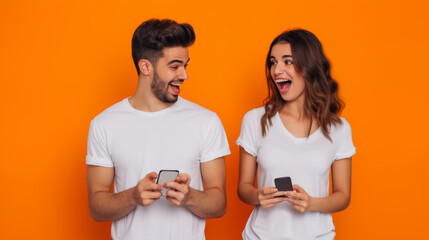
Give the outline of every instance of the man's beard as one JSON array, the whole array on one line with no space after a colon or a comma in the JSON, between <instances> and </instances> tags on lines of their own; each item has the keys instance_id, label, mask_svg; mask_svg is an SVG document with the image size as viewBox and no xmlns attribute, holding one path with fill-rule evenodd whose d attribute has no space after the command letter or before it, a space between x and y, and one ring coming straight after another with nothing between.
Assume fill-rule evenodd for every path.
<instances>
[{"instance_id":1,"label":"man's beard","mask_svg":"<svg viewBox=\"0 0 429 240\"><path fill-rule=\"evenodd\" d=\"M170 95L168 89L169 83L165 83L159 80L159 79L157 74L155 70L154 75L151 85L151 89L154 95L161 101L165 103L174 103L177 101L178 97L177 95L174 95L171 97L168 96Z\"/></svg>"}]
</instances>

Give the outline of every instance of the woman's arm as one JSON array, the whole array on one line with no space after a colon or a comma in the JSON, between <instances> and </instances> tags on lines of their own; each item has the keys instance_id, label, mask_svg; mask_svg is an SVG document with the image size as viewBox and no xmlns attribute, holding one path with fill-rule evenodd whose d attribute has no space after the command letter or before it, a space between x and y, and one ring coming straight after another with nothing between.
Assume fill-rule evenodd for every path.
<instances>
[{"instance_id":1,"label":"woman's arm","mask_svg":"<svg viewBox=\"0 0 429 240\"><path fill-rule=\"evenodd\" d=\"M336 160L332 165L332 193L329 197L318 198L312 197L307 194L304 189L297 185L294 185L295 192L286 192L286 196L290 197L286 200L292 203L295 210L302 212L313 211L331 213L341 211L345 209L349 206L351 195L351 158L345 158L347 159Z\"/></svg>"},{"instance_id":2,"label":"woman's arm","mask_svg":"<svg viewBox=\"0 0 429 240\"><path fill-rule=\"evenodd\" d=\"M239 181L237 191L239 198L244 202L250 205L260 205L264 208L268 208L274 206L283 201L287 198L282 197L278 199L274 197L283 195L274 187L270 187L264 188L259 189L255 188L255 179L257 167L256 157L253 156L248 153L240 146L240 158L239 177Z\"/></svg>"}]
</instances>

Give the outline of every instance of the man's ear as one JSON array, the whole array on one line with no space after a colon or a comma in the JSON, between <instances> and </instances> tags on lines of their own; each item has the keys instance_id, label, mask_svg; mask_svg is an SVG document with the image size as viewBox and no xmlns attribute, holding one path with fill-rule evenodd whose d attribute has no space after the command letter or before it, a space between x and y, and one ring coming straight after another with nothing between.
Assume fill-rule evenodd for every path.
<instances>
[{"instance_id":1,"label":"man's ear","mask_svg":"<svg viewBox=\"0 0 429 240\"><path fill-rule=\"evenodd\" d=\"M148 76L153 70L152 64L151 64L149 60L145 59L141 59L138 63L139 69L140 69L140 73L146 76Z\"/></svg>"}]
</instances>

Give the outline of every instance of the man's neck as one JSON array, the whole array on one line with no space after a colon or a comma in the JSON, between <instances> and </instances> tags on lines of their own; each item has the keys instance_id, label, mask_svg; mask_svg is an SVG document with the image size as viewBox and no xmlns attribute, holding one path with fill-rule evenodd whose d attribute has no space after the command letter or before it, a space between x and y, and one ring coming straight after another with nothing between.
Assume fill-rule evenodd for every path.
<instances>
[{"instance_id":1,"label":"man's neck","mask_svg":"<svg viewBox=\"0 0 429 240\"><path fill-rule=\"evenodd\" d=\"M141 111L150 112L155 112L160 111L173 105L173 103L166 103L161 101L156 97L154 95L151 90L150 86L144 86L144 84L140 80L136 91L129 99L128 98L130 104L133 108Z\"/></svg>"}]
</instances>

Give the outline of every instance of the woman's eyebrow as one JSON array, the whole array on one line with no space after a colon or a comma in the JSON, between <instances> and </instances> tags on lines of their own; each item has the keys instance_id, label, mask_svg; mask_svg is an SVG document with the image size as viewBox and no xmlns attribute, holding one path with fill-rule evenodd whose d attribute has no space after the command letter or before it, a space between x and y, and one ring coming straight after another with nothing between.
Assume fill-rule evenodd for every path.
<instances>
[{"instance_id":1,"label":"woman's eyebrow","mask_svg":"<svg viewBox=\"0 0 429 240\"><path fill-rule=\"evenodd\" d=\"M282 58L293 57L292 55L283 55ZM269 57L275 59L275 57L273 56L271 56Z\"/></svg>"}]
</instances>

